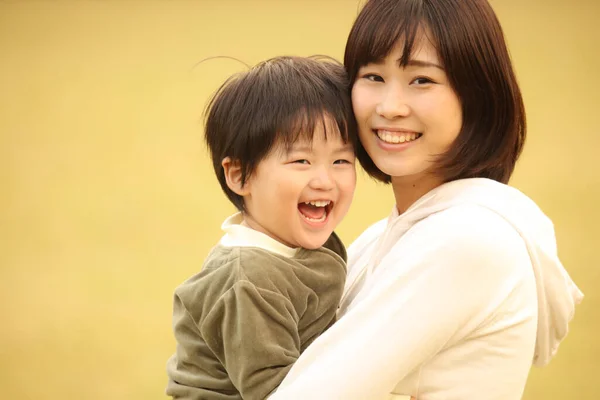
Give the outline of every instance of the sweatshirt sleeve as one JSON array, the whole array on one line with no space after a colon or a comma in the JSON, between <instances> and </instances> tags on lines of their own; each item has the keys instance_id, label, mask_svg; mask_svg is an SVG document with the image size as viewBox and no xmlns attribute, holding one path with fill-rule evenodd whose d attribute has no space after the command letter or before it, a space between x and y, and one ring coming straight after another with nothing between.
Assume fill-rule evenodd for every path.
<instances>
[{"instance_id":1,"label":"sweatshirt sleeve","mask_svg":"<svg viewBox=\"0 0 600 400\"><path fill-rule=\"evenodd\" d=\"M200 328L202 334L211 350L217 357L227 371L232 382L245 400L263 399L278 386L300 354L300 340L297 327L298 317L292 304L288 299L279 293L259 287L248 281L243 280L238 282L221 297Z\"/></svg>"},{"instance_id":2,"label":"sweatshirt sleeve","mask_svg":"<svg viewBox=\"0 0 600 400\"><path fill-rule=\"evenodd\" d=\"M475 327L492 314L495 306L508 296L524 275L523 260L528 260L525 244L516 231L501 217L485 209L457 207L431 216L417 224L398 241L370 275L366 294L342 318L305 350L279 388L269 400L321 398L342 398L346 400L385 399L400 380L417 369L450 343L460 339L457 335L469 326Z\"/></svg>"},{"instance_id":3,"label":"sweatshirt sleeve","mask_svg":"<svg viewBox=\"0 0 600 400\"><path fill-rule=\"evenodd\" d=\"M196 400L201 399L205 396L203 376L199 371L202 371L202 367L198 362L198 356L201 352L199 339L199 330L197 325L185 305L180 296L176 293L174 297L173 312L173 326L175 337L177 342L176 353L170 357L167 363L167 368L168 382L166 390L166 395L178 400Z\"/></svg>"}]
</instances>

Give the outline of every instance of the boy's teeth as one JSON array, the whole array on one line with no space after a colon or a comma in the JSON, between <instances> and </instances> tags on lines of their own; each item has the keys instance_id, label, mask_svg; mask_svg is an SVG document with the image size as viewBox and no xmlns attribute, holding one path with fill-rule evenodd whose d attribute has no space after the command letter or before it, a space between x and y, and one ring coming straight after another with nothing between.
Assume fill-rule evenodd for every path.
<instances>
[{"instance_id":1,"label":"boy's teeth","mask_svg":"<svg viewBox=\"0 0 600 400\"><path fill-rule=\"evenodd\" d=\"M320 207L324 207L330 204L330 201L308 201L310 202L305 202L305 204L314 205L312 206Z\"/></svg>"},{"instance_id":2,"label":"boy's teeth","mask_svg":"<svg viewBox=\"0 0 600 400\"><path fill-rule=\"evenodd\" d=\"M420 136L415 133L393 132L385 130L377 130L377 134L380 139L385 142L394 144L408 142L416 140Z\"/></svg>"},{"instance_id":3,"label":"boy's teeth","mask_svg":"<svg viewBox=\"0 0 600 400\"><path fill-rule=\"evenodd\" d=\"M302 214L305 219L312 222L322 222L326 220L327 216L327 212L325 212L322 217L318 218L311 218L303 214Z\"/></svg>"}]
</instances>

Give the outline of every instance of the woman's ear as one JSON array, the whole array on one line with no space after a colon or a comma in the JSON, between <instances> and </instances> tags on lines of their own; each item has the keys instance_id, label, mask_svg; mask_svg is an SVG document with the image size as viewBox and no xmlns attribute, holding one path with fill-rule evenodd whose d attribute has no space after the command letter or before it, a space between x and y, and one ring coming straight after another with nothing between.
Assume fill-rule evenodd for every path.
<instances>
[{"instance_id":1,"label":"woman's ear","mask_svg":"<svg viewBox=\"0 0 600 400\"><path fill-rule=\"evenodd\" d=\"M242 185L242 173L241 166L238 160L233 160L229 157L227 157L222 160L222 166L224 170L224 174L228 188L235 193L241 196L246 196L249 192L249 184L248 180Z\"/></svg>"}]
</instances>

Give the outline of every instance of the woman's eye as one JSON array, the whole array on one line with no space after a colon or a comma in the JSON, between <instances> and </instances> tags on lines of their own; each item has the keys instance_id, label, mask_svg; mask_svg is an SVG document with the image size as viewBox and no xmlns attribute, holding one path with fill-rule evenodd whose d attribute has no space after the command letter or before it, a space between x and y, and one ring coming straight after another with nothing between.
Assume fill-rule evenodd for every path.
<instances>
[{"instance_id":1,"label":"woman's eye","mask_svg":"<svg viewBox=\"0 0 600 400\"><path fill-rule=\"evenodd\" d=\"M426 77L417 77L419 78L415 78L412 82L418 85L423 85L431 83L435 83L432 80Z\"/></svg>"},{"instance_id":2,"label":"woman's eye","mask_svg":"<svg viewBox=\"0 0 600 400\"><path fill-rule=\"evenodd\" d=\"M384 82L383 78L379 75L375 74L365 74L364 76L363 74L363 79L364 79L375 82Z\"/></svg>"}]
</instances>

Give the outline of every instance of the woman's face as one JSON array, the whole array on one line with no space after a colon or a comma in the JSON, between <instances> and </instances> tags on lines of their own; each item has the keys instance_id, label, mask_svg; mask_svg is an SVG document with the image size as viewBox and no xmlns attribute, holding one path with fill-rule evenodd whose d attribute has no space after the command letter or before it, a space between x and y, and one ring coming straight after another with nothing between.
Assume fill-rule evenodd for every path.
<instances>
[{"instance_id":1,"label":"woman's face","mask_svg":"<svg viewBox=\"0 0 600 400\"><path fill-rule=\"evenodd\" d=\"M380 170L394 178L409 177L418 178L427 172L433 165L437 156L447 151L458 135L462 125L462 113L460 101L450 84L434 47L424 34L419 34L415 43L413 53L407 66L402 68L399 63L403 49L403 42L399 41L385 59L380 62L366 65L359 69L352 91L352 102L358 124L360 140L369 155Z\"/></svg>"}]
</instances>

